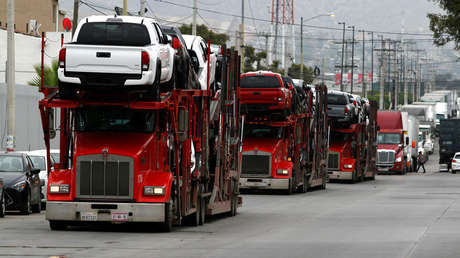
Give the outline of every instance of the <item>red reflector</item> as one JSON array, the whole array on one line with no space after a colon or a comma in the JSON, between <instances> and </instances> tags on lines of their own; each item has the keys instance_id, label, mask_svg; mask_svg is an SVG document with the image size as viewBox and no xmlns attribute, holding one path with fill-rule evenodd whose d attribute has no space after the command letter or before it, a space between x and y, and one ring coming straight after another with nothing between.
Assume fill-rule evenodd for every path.
<instances>
[{"instance_id":1,"label":"red reflector","mask_svg":"<svg viewBox=\"0 0 460 258\"><path fill-rule=\"evenodd\" d=\"M66 52L66 48L62 48L59 53L59 66L60 68L64 68L65 66Z\"/></svg>"},{"instance_id":2,"label":"red reflector","mask_svg":"<svg viewBox=\"0 0 460 258\"><path fill-rule=\"evenodd\" d=\"M344 112L347 113L348 113L348 109L349 108L345 107Z\"/></svg>"},{"instance_id":3,"label":"red reflector","mask_svg":"<svg viewBox=\"0 0 460 258\"><path fill-rule=\"evenodd\" d=\"M147 71L149 69L150 59L149 55L146 51L142 51L141 58L142 71Z\"/></svg>"}]
</instances>

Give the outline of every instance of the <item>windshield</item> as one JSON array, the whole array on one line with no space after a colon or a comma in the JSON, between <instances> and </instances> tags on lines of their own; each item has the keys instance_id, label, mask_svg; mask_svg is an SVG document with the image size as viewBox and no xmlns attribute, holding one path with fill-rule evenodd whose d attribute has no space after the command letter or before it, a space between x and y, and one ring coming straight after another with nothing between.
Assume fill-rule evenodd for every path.
<instances>
[{"instance_id":1,"label":"windshield","mask_svg":"<svg viewBox=\"0 0 460 258\"><path fill-rule=\"evenodd\" d=\"M328 94L327 96L328 104L337 105L348 105L347 100L345 96L340 94Z\"/></svg>"},{"instance_id":2,"label":"windshield","mask_svg":"<svg viewBox=\"0 0 460 258\"><path fill-rule=\"evenodd\" d=\"M153 132L155 128L155 111L149 110L136 110L119 107L86 107L77 109L76 114L76 123L75 127L77 131L98 131L121 132Z\"/></svg>"},{"instance_id":3,"label":"windshield","mask_svg":"<svg viewBox=\"0 0 460 258\"><path fill-rule=\"evenodd\" d=\"M126 23L91 22L93 23L86 23L81 27L76 44L99 45L106 45L129 46L141 46L150 45L151 41L146 26L141 24Z\"/></svg>"},{"instance_id":4,"label":"windshield","mask_svg":"<svg viewBox=\"0 0 460 258\"><path fill-rule=\"evenodd\" d=\"M45 157L39 156L29 156L33 164L34 168L37 168L41 170L41 171L45 171L46 169L46 162Z\"/></svg>"},{"instance_id":5,"label":"windshield","mask_svg":"<svg viewBox=\"0 0 460 258\"><path fill-rule=\"evenodd\" d=\"M436 119L441 120L441 119L445 119L445 117L446 119L445 114L436 114Z\"/></svg>"},{"instance_id":6,"label":"windshield","mask_svg":"<svg viewBox=\"0 0 460 258\"><path fill-rule=\"evenodd\" d=\"M349 141L350 138L351 140L352 134L348 133L345 133L332 131L330 133L330 142L332 143L341 142L345 142Z\"/></svg>"},{"instance_id":7,"label":"windshield","mask_svg":"<svg viewBox=\"0 0 460 258\"><path fill-rule=\"evenodd\" d=\"M51 158L52 156L52 160L53 160L57 163L59 163L60 158L60 154L58 153L50 153Z\"/></svg>"},{"instance_id":8,"label":"windshield","mask_svg":"<svg viewBox=\"0 0 460 258\"><path fill-rule=\"evenodd\" d=\"M273 76L244 76L240 81L240 87L243 88L280 88L281 84L277 77Z\"/></svg>"},{"instance_id":9,"label":"windshield","mask_svg":"<svg viewBox=\"0 0 460 258\"><path fill-rule=\"evenodd\" d=\"M21 156L0 156L0 172L22 172L24 171L23 160Z\"/></svg>"},{"instance_id":10,"label":"windshield","mask_svg":"<svg viewBox=\"0 0 460 258\"><path fill-rule=\"evenodd\" d=\"M378 144L400 144L400 135L396 133L378 133Z\"/></svg>"},{"instance_id":11,"label":"windshield","mask_svg":"<svg viewBox=\"0 0 460 258\"><path fill-rule=\"evenodd\" d=\"M256 125L246 124L244 127L244 138L268 138L281 139L282 137L282 128L280 127L274 127L262 125Z\"/></svg>"}]
</instances>

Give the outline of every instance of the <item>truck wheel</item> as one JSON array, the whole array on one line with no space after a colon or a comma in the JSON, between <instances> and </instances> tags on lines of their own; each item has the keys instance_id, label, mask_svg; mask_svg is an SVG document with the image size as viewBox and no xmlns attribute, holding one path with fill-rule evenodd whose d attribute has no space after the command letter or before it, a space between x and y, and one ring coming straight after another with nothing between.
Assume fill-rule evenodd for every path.
<instances>
[{"instance_id":1,"label":"truck wheel","mask_svg":"<svg viewBox=\"0 0 460 258\"><path fill-rule=\"evenodd\" d=\"M309 187L309 181L308 183L309 179L308 181L309 177L308 176L304 176L304 179L302 187L301 187L299 192L302 193L306 193L308 191Z\"/></svg>"},{"instance_id":2,"label":"truck wheel","mask_svg":"<svg viewBox=\"0 0 460 258\"><path fill-rule=\"evenodd\" d=\"M170 232L172 231L173 221L173 207L172 203L166 203L165 206L165 220L160 226L160 230L163 232Z\"/></svg>"},{"instance_id":3,"label":"truck wheel","mask_svg":"<svg viewBox=\"0 0 460 258\"><path fill-rule=\"evenodd\" d=\"M293 183L293 180L289 179L288 189L287 187L286 192L287 195L291 195L293 192L293 185L292 187Z\"/></svg>"},{"instance_id":4,"label":"truck wheel","mask_svg":"<svg viewBox=\"0 0 460 258\"><path fill-rule=\"evenodd\" d=\"M355 168L352 172L352 178L350 182L352 184L356 183L357 181L356 169Z\"/></svg>"},{"instance_id":5,"label":"truck wheel","mask_svg":"<svg viewBox=\"0 0 460 258\"><path fill-rule=\"evenodd\" d=\"M74 90L71 85L67 83L59 82L58 85L59 90L59 94L62 99L72 99L74 96Z\"/></svg>"},{"instance_id":6,"label":"truck wheel","mask_svg":"<svg viewBox=\"0 0 460 258\"><path fill-rule=\"evenodd\" d=\"M59 231L67 229L67 225L66 223L62 221L51 220L49 221L50 229L54 231Z\"/></svg>"},{"instance_id":7,"label":"truck wheel","mask_svg":"<svg viewBox=\"0 0 460 258\"><path fill-rule=\"evenodd\" d=\"M2 197L0 200L0 218L3 218L4 217L6 212L6 208L5 193L4 194L3 192Z\"/></svg>"},{"instance_id":8,"label":"truck wheel","mask_svg":"<svg viewBox=\"0 0 460 258\"><path fill-rule=\"evenodd\" d=\"M201 208L200 212L200 216L199 225L204 225L205 223L206 218L206 214L207 206L205 198L199 198L200 200L200 208Z\"/></svg>"},{"instance_id":9,"label":"truck wheel","mask_svg":"<svg viewBox=\"0 0 460 258\"><path fill-rule=\"evenodd\" d=\"M152 96L154 100L155 101L159 101L161 100L160 87L161 69L161 62L159 59L157 62L157 67L156 71L155 78L153 85L148 86L148 92L151 98Z\"/></svg>"},{"instance_id":10,"label":"truck wheel","mask_svg":"<svg viewBox=\"0 0 460 258\"><path fill-rule=\"evenodd\" d=\"M32 212L35 213L40 213L41 211L41 200L38 201L40 202L36 203L38 204L32 205Z\"/></svg>"},{"instance_id":11,"label":"truck wheel","mask_svg":"<svg viewBox=\"0 0 460 258\"><path fill-rule=\"evenodd\" d=\"M28 215L32 213L32 210L30 201L31 197L30 192L29 190L28 193L27 198L23 206L20 210L21 214L26 215Z\"/></svg>"}]
</instances>

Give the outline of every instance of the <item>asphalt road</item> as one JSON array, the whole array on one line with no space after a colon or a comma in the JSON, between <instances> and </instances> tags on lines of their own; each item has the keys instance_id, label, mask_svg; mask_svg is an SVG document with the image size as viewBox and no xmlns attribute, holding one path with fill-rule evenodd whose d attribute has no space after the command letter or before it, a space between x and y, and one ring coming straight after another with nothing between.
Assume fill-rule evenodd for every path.
<instances>
[{"instance_id":1,"label":"asphalt road","mask_svg":"<svg viewBox=\"0 0 460 258\"><path fill-rule=\"evenodd\" d=\"M352 258L403 257L460 257L460 174L438 173L437 158L434 154L427 163L427 174L377 176L376 180L357 184L328 184L327 190L293 195L247 194L243 196L244 204L236 217L219 217L200 227L178 227L171 233L155 233L145 227L115 226L84 228L74 228L68 231L50 231L48 224L44 219L44 213L27 216L11 214L0 220L0 256L23 257L46 257L55 256L78 257L234 257L240 258L247 257L279 258L284 257L348 257Z\"/></svg>"}]
</instances>

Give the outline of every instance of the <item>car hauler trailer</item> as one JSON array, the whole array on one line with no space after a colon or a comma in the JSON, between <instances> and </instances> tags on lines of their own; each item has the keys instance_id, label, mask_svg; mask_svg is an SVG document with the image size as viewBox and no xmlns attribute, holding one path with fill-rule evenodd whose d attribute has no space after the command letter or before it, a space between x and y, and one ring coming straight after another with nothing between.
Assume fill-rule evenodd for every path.
<instances>
[{"instance_id":1,"label":"car hauler trailer","mask_svg":"<svg viewBox=\"0 0 460 258\"><path fill-rule=\"evenodd\" d=\"M58 93L45 89L45 97L39 103L49 164L50 137L54 131L52 120L53 109L61 109L60 138L60 163L55 164L49 175L48 184L48 199L46 216L52 230L63 230L69 225L85 225L97 222L117 223L130 222L147 222L158 223L161 230L170 231L172 226L184 223L196 225L203 224L206 216L222 213L234 215L241 202L239 188L243 120L239 111L238 85L239 79L239 58L237 52L224 49L223 77L221 90L212 95L210 90L176 89L162 95L160 101L142 97L138 94L129 93L121 94L113 90L107 93L79 92L74 99L62 100Z\"/></svg>"},{"instance_id":2,"label":"car hauler trailer","mask_svg":"<svg viewBox=\"0 0 460 258\"><path fill-rule=\"evenodd\" d=\"M455 153L460 151L460 129L459 131L460 123L460 119L440 119L439 136L439 157L440 171L449 171L451 168L451 163Z\"/></svg>"},{"instance_id":3,"label":"car hauler trailer","mask_svg":"<svg viewBox=\"0 0 460 258\"><path fill-rule=\"evenodd\" d=\"M309 188L318 187L325 189L327 178L326 169L328 132L327 121L327 86L315 86L315 102L313 102L313 93L310 88L297 88L293 96L293 105L296 110L286 117L280 116L268 110L259 110L259 112L252 112L247 109L244 94L241 94L242 111L247 112L244 130L242 172L240 182L240 189L282 190L290 194L296 191L305 193ZM256 97L267 98L261 94L250 97L252 102ZM298 99L299 95L303 95L303 100ZM302 89L305 94L301 94Z\"/></svg>"},{"instance_id":4,"label":"car hauler trailer","mask_svg":"<svg viewBox=\"0 0 460 258\"><path fill-rule=\"evenodd\" d=\"M377 129L377 109L375 101L370 101L365 119L359 123L353 123L348 126L331 121L328 162L328 172L330 180L346 180L352 183L366 179L374 180L376 172L377 140L376 141Z\"/></svg>"}]
</instances>

